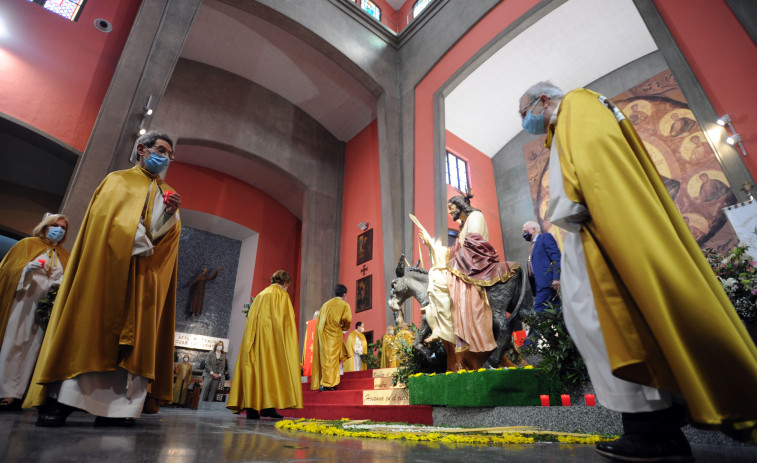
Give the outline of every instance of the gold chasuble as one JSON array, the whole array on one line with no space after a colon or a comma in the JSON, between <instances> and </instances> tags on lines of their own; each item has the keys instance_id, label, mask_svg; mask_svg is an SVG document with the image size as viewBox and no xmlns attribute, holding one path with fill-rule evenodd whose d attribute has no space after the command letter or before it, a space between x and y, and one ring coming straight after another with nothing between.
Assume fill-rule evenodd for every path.
<instances>
[{"instance_id":1,"label":"gold chasuble","mask_svg":"<svg viewBox=\"0 0 757 463\"><path fill-rule=\"evenodd\" d=\"M54 250L65 272L69 256L69 252L60 245L56 246L37 236L22 239L11 248L0 263L0 343L4 336L19 281L26 265L45 251L50 251Z\"/></svg>"},{"instance_id":2,"label":"gold chasuble","mask_svg":"<svg viewBox=\"0 0 757 463\"><path fill-rule=\"evenodd\" d=\"M257 295L249 311L226 408L237 411L249 408L257 410L268 408L302 408L302 387L300 373L297 332L295 324L293 307L288 294L280 285L272 284Z\"/></svg>"},{"instance_id":3,"label":"gold chasuble","mask_svg":"<svg viewBox=\"0 0 757 463\"><path fill-rule=\"evenodd\" d=\"M159 404L172 402L173 360L178 243L180 234L180 221L176 221L167 233L153 240L154 254L143 257L132 256L134 241L140 219L146 209L145 225L149 234L149 220L155 195L171 189L162 179L137 166L130 169L113 172L106 177L94 193L79 232L57 296L24 407L42 405L46 399L46 388L38 386L73 378L83 373L113 371L120 367L133 374L149 379L148 399L154 399Z\"/></svg>"},{"instance_id":4,"label":"gold chasuble","mask_svg":"<svg viewBox=\"0 0 757 463\"><path fill-rule=\"evenodd\" d=\"M367 341L364 334L354 330L349 335L345 344L348 358L343 361L343 368L344 372L349 372L356 371L354 361L356 339L360 339L363 354L367 354ZM360 370L366 370L367 368L365 362L361 360L360 363Z\"/></svg>"},{"instance_id":5,"label":"gold chasuble","mask_svg":"<svg viewBox=\"0 0 757 463\"><path fill-rule=\"evenodd\" d=\"M717 427L726 432L738 432L741 438L756 438L757 396L757 350L666 189L642 142L628 120L615 108L617 116L591 90L579 89L566 94L559 107L555 135L566 193L571 200L586 206L591 216L580 231L588 271L601 326L614 374L624 380L684 394L692 419L701 426ZM547 147L553 138L548 134Z\"/></svg>"},{"instance_id":6,"label":"gold chasuble","mask_svg":"<svg viewBox=\"0 0 757 463\"><path fill-rule=\"evenodd\" d=\"M175 368L175 372L176 376L173 391L173 403L178 404L183 406L186 401L188 387L192 374L192 364L188 362L180 362Z\"/></svg>"},{"instance_id":7,"label":"gold chasuble","mask_svg":"<svg viewBox=\"0 0 757 463\"><path fill-rule=\"evenodd\" d=\"M311 390L318 390L320 386L329 387L334 387L340 383L339 363L347 358L347 353L343 340L343 332L350 328L352 316L349 304L339 297L334 297L322 305L317 321L313 352L313 364L311 380Z\"/></svg>"},{"instance_id":8,"label":"gold chasuble","mask_svg":"<svg viewBox=\"0 0 757 463\"><path fill-rule=\"evenodd\" d=\"M391 368L399 366L398 354L399 346L395 336L387 333L382 337L382 344L380 364L380 368Z\"/></svg>"}]
</instances>

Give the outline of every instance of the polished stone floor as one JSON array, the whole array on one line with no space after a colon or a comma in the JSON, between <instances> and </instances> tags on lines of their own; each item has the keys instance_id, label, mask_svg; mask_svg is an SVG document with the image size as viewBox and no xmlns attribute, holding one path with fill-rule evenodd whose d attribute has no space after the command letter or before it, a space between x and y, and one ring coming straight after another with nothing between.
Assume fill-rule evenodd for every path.
<instances>
[{"instance_id":1,"label":"polished stone floor","mask_svg":"<svg viewBox=\"0 0 757 463\"><path fill-rule=\"evenodd\" d=\"M93 417L82 413L75 413L70 416L65 427L52 429L34 427L36 413L31 411L0 413L0 462L8 463L23 462L103 462L107 463L130 462L204 463L215 462L377 462L499 462L608 462L587 445L542 444L493 447L401 442L369 439L356 439L277 431L273 421L248 421L229 412L213 411L194 411L183 409L162 409L160 415L143 415L132 428L93 428ZM697 462L757 462L757 447L704 445L699 444L692 446Z\"/></svg>"}]
</instances>

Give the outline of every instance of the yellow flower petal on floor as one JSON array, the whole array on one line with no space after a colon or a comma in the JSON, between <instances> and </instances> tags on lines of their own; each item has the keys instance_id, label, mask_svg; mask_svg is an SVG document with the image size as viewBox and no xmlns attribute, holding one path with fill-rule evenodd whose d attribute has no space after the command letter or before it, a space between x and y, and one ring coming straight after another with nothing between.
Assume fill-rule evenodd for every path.
<instances>
[{"instance_id":1,"label":"yellow flower petal on floor","mask_svg":"<svg viewBox=\"0 0 757 463\"><path fill-rule=\"evenodd\" d=\"M467 433L463 434L431 432L423 432L424 426L418 426L418 432L410 432L405 430L376 432L372 431L357 431L341 429L339 424L334 424L312 420L304 422L300 419L296 421L290 420L281 420L274 426L278 429L357 438L370 438L392 440L435 442L451 444L494 445L527 444L536 442L535 437L528 437L519 432L505 432L500 435ZM532 435L542 435L541 441L545 441L544 436L553 437L557 442L575 444L594 444L600 441L613 439L616 437L607 437L592 435L578 435L567 433L533 431ZM415 425L396 425L405 429ZM340 422L349 420L344 418Z\"/></svg>"}]
</instances>

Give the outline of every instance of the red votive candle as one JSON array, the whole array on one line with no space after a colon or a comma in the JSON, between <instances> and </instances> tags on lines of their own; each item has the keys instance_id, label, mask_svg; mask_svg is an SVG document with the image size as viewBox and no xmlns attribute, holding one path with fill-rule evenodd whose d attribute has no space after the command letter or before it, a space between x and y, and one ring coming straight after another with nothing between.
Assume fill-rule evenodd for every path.
<instances>
[{"instance_id":1,"label":"red votive candle","mask_svg":"<svg viewBox=\"0 0 757 463\"><path fill-rule=\"evenodd\" d=\"M38 259L38 263L39 261L42 265L43 266L44 266L46 262L45 259Z\"/></svg>"},{"instance_id":2,"label":"red votive candle","mask_svg":"<svg viewBox=\"0 0 757 463\"><path fill-rule=\"evenodd\" d=\"M550 406L550 399L549 395L540 395L541 403L542 406Z\"/></svg>"},{"instance_id":3,"label":"red votive candle","mask_svg":"<svg viewBox=\"0 0 757 463\"><path fill-rule=\"evenodd\" d=\"M587 406L594 406L596 405L595 396L594 394L585 394L585 402Z\"/></svg>"},{"instance_id":4,"label":"red votive candle","mask_svg":"<svg viewBox=\"0 0 757 463\"><path fill-rule=\"evenodd\" d=\"M570 400L570 395L566 394L563 394L559 397L561 397L562 406L569 406L571 405Z\"/></svg>"},{"instance_id":5,"label":"red votive candle","mask_svg":"<svg viewBox=\"0 0 757 463\"><path fill-rule=\"evenodd\" d=\"M172 190L168 190L164 193L163 197L163 201L165 205L168 201L170 197L174 192Z\"/></svg>"},{"instance_id":6,"label":"red votive candle","mask_svg":"<svg viewBox=\"0 0 757 463\"><path fill-rule=\"evenodd\" d=\"M513 331L513 335L516 346L521 347L524 343L526 338L526 334L525 330L521 330L517 331Z\"/></svg>"}]
</instances>

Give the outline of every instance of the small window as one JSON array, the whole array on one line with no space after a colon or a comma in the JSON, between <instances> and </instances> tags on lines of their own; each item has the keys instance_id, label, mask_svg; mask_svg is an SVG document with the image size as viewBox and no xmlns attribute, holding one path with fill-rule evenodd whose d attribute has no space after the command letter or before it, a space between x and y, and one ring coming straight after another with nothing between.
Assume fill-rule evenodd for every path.
<instances>
[{"instance_id":1,"label":"small window","mask_svg":"<svg viewBox=\"0 0 757 463\"><path fill-rule=\"evenodd\" d=\"M360 4L362 9L372 16L378 21L381 21L381 12L379 7L369 0L361 0Z\"/></svg>"},{"instance_id":2,"label":"small window","mask_svg":"<svg viewBox=\"0 0 757 463\"><path fill-rule=\"evenodd\" d=\"M413 14L413 18L417 18L424 9L430 4L432 0L418 0L414 5L412 10Z\"/></svg>"},{"instance_id":3,"label":"small window","mask_svg":"<svg viewBox=\"0 0 757 463\"><path fill-rule=\"evenodd\" d=\"M27 0L40 5L46 9L72 21L76 21L77 20L86 1L87 0Z\"/></svg>"},{"instance_id":4,"label":"small window","mask_svg":"<svg viewBox=\"0 0 757 463\"><path fill-rule=\"evenodd\" d=\"M468 176L468 169L467 162L455 155L447 151L447 160L446 164L447 178L447 183L452 186L463 192L467 191L469 187Z\"/></svg>"}]
</instances>

